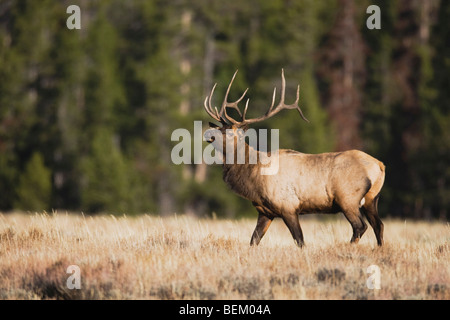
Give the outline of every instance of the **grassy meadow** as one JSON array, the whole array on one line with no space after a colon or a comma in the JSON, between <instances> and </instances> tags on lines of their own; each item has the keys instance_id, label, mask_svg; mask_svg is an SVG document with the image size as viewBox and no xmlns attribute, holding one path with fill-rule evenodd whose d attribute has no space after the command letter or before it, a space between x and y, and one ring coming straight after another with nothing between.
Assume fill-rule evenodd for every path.
<instances>
[{"instance_id":1,"label":"grassy meadow","mask_svg":"<svg viewBox=\"0 0 450 320\"><path fill-rule=\"evenodd\" d=\"M358 245L349 244L351 227L342 215L333 218L319 219L312 217L300 217L306 245L303 249L297 248L281 220L275 220L258 247L250 247L249 242L257 219L231 220L198 219L186 216L160 217L145 215L135 217L85 216L78 214L54 213L26 214L0 214L0 299L450 299L450 224L439 222L416 222L385 219L385 246L379 249L370 226ZM366 282L370 275L366 271L371 264L380 267L380 290L368 289ZM80 267L81 289L68 289L66 280L72 275L66 271L71 264Z\"/></svg>"}]
</instances>

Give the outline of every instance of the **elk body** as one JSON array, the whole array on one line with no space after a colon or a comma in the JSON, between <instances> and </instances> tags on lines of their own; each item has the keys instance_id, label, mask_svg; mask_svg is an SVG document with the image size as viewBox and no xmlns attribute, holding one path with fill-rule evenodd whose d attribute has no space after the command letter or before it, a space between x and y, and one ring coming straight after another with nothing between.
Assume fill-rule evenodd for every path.
<instances>
[{"instance_id":1,"label":"elk body","mask_svg":"<svg viewBox=\"0 0 450 320\"><path fill-rule=\"evenodd\" d=\"M279 104L275 106L276 87L274 92L271 106L264 116L253 119L246 119L249 99L242 114L238 107L248 90L235 102L228 102L227 98L232 84L237 72L236 71L229 85L220 111L210 105L215 86L205 101L205 109L210 116L221 123L220 127L210 122L211 129L207 130L204 135L206 141L212 143L222 134L221 140L223 144L220 149L225 157L226 153L231 151L237 154L236 148L243 147L258 154L257 160L271 155L272 161L278 161L278 173L271 175L262 175L260 168L265 165L259 161L255 164L246 163L242 164L223 162L223 179L231 189L239 195L251 201L258 212L257 224L251 239L250 245L258 245L275 217L282 218L292 235L297 245L302 246L304 241L302 232L297 215L313 213L335 213L342 212L353 228L352 242L356 244L367 229L363 216L365 217L373 229L379 246L383 245L383 224L378 215L378 200L385 176L385 168L382 162L361 151L356 150L317 154L306 154L291 150L279 150L274 155L252 149L244 140L242 132L251 124L268 119L284 109L296 109L302 118L307 121L298 105L299 97L299 86L297 90L297 98L293 105L284 104L286 82L282 71L281 98ZM227 115L227 108L234 108L241 117L240 122ZM226 150L227 145L234 146L234 150Z\"/></svg>"}]
</instances>

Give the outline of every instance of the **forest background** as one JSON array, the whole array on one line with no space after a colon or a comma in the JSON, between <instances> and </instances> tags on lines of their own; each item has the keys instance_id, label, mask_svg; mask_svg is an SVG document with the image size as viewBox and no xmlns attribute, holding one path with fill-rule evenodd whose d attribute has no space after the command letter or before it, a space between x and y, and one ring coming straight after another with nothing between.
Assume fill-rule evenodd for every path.
<instances>
[{"instance_id":1,"label":"forest background","mask_svg":"<svg viewBox=\"0 0 450 320\"><path fill-rule=\"evenodd\" d=\"M0 5L0 210L42 211L61 210L116 214L153 213L163 215L182 213L198 216L238 217L255 214L249 203L233 194L221 180L222 171L219 165L174 165L169 157L176 142L171 141L172 130L179 128L193 129L194 120L202 120L206 128L209 118L203 108L203 100L217 81L216 99L221 99L235 69L240 69L230 98L236 97L249 87L249 117L263 114L270 104L273 87L280 86L280 70L285 68L288 96L295 97L295 87L300 83L300 105L310 123L303 122L297 114L285 111L256 128L280 129L280 147L308 153L361 149L386 163L386 180L380 202L380 216L448 220L450 207L450 80L450 21L450 2L435 0L360 1L344 0L313 1L255 0L243 1L199 0L105 1L1 0ZM66 7L74 4L81 8L81 29L68 30ZM366 8L373 3L381 8L381 29L368 29Z\"/></svg>"}]
</instances>

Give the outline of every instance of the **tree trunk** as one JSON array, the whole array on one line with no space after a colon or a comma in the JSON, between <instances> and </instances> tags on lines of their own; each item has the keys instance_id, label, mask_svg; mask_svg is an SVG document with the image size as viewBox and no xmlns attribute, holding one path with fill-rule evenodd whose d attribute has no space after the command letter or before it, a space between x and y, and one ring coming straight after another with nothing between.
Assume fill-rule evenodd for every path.
<instances>
[{"instance_id":1,"label":"tree trunk","mask_svg":"<svg viewBox=\"0 0 450 320\"><path fill-rule=\"evenodd\" d=\"M321 67L319 71L321 75L328 83L328 89L324 98L331 120L335 127L337 135L336 140L336 148L339 150L346 150L356 148L361 148L362 144L360 133L361 103L362 96L361 92L365 79L365 46L358 25L356 24L355 9L355 5L353 0L339 0L340 11L337 15L335 24L332 28L325 45L321 52Z\"/></svg>"}]
</instances>

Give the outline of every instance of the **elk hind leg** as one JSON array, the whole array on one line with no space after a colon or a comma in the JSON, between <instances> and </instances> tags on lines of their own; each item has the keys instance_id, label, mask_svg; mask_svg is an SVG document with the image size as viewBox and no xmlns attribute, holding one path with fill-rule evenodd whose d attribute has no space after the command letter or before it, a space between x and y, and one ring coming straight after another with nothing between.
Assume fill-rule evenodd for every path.
<instances>
[{"instance_id":1,"label":"elk hind leg","mask_svg":"<svg viewBox=\"0 0 450 320\"><path fill-rule=\"evenodd\" d=\"M358 206L351 206L353 207L345 208L341 208L343 209L343 213L344 215L351 225L353 230L353 234L350 242L353 243L358 243L360 239L366 230L367 228L367 224L365 223L361 214Z\"/></svg>"},{"instance_id":2,"label":"elk hind leg","mask_svg":"<svg viewBox=\"0 0 450 320\"><path fill-rule=\"evenodd\" d=\"M382 246L384 241L383 240L383 236L384 226L378 214L378 204L379 194L373 199L368 199L366 196L366 201L361 210L361 211L367 219L369 223L373 229L376 237L378 246Z\"/></svg>"}]
</instances>

